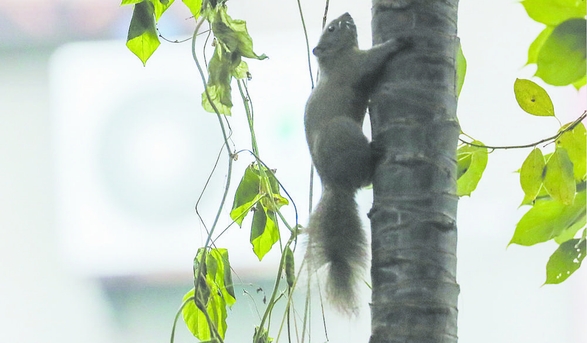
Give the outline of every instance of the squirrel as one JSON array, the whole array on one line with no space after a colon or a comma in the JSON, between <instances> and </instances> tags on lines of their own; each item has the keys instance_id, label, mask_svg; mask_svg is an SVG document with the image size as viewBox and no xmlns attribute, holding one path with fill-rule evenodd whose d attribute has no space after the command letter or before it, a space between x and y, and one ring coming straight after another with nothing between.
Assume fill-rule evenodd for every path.
<instances>
[{"instance_id":1,"label":"squirrel","mask_svg":"<svg viewBox=\"0 0 587 343\"><path fill-rule=\"evenodd\" d=\"M367 241L358 212L355 193L372 182L376 153L362 129L371 90L386 62L393 55L406 46L406 39L393 39L373 47L369 50L359 50L356 27L350 13L345 13L326 26L313 53L318 59L320 77L306 104L304 121L306 137L313 163L321 180L323 188L321 199L310 217L307 231L309 236L306 254L310 267L316 270L327 265L326 292L328 301L341 312L350 314L357 313L358 305L357 284L367 265Z\"/></svg>"}]
</instances>

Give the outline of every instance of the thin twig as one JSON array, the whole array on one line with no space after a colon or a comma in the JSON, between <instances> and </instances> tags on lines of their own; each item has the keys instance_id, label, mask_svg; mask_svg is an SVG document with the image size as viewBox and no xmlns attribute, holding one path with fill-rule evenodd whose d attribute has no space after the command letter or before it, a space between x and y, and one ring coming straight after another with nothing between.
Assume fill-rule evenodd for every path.
<instances>
[{"instance_id":1,"label":"thin twig","mask_svg":"<svg viewBox=\"0 0 587 343\"><path fill-rule=\"evenodd\" d=\"M508 149L512 149L531 148L543 143L551 141L555 141L564 133L572 130L587 117L587 111L584 111L583 114L570 124L570 125L551 137L545 138L536 142L527 144L520 145L504 146L494 146L477 144L468 142L460 138L459 137L459 141L465 144L475 147L484 148L494 150L502 149L503 150Z\"/></svg>"}]
</instances>

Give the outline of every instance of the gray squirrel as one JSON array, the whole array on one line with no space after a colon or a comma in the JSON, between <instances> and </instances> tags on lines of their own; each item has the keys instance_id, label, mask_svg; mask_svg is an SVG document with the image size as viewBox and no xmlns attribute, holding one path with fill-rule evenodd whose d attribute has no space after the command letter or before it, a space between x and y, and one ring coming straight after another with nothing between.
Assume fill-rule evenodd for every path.
<instances>
[{"instance_id":1,"label":"gray squirrel","mask_svg":"<svg viewBox=\"0 0 587 343\"><path fill-rule=\"evenodd\" d=\"M358 308L357 283L361 278L367 263L367 241L358 212L355 196L356 191L372 182L376 154L362 130L362 126L368 104L370 92L385 64L391 56L407 46L405 39L393 39L367 50L359 50L356 27L351 16L346 12L326 26L313 53L318 59L320 77L306 104L304 121L306 136L313 163L321 180L323 188L321 199L310 217L307 230L309 237L306 255L311 268L317 269L325 265L327 269L326 288L327 299L341 312L356 313Z\"/></svg>"}]
</instances>

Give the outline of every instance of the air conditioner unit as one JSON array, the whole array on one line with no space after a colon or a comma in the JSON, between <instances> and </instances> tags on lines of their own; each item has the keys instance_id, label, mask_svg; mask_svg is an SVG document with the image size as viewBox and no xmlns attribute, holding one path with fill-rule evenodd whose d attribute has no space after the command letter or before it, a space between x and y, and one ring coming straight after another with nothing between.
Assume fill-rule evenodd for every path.
<instances>
[{"instance_id":1,"label":"air conditioner unit","mask_svg":"<svg viewBox=\"0 0 587 343\"><path fill-rule=\"evenodd\" d=\"M201 110L200 95L203 88L189 50L189 44L167 45L155 53L146 68L125 46L123 41L74 43L63 46L53 55L50 74L53 110L52 130L54 138L57 222L61 232L63 256L76 271L89 276L189 272L197 248L201 246L206 234L195 213L194 206L214 165L223 143L216 116ZM218 206L225 178L224 157L198 209L209 220ZM230 251L234 255L249 249L242 244Z\"/></svg>"}]
</instances>

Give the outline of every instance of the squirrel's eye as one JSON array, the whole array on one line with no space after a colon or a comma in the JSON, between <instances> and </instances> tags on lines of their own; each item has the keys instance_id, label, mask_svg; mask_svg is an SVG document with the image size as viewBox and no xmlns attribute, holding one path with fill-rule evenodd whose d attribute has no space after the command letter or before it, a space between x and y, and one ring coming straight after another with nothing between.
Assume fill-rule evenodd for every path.
<instances>
[{"instance_id":1,"label":"squirrel's eye","mask_svg":"<svg viewBox=\"0 0 587 343\"><path fill-rule=\"evenodd\" d=\"M333 32L335 30L335 26L334 25L330 25L327 29L329 32Z\"/></svg>"}]
</instances>

